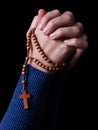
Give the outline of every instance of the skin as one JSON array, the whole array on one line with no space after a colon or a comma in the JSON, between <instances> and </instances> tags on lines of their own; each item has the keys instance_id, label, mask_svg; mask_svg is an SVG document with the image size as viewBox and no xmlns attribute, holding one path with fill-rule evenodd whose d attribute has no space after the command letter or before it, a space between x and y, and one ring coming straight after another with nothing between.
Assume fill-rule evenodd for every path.
<instances>
[{"instance_id":1,"label":"skin","mask_svg":"<svg viewBox=\"0 0 98 130\"><path fill-rule=\"evenodd\" d=\"M61 63L65 61L66 63L65 69L69 69L73 68L82 55L88 47L88 41L87 36L83 31L83 26L81 22L76 22L73 13L69 11L65 11L65 12L61 14L59 10L54 10L47 12L43 9L40 9L37 16L35 16L27 33L27 36L31 28L36 28L35 33L39 43L41 47L45 53L53 62L57 63ZM43 62L45 65L52 66L52 64L45 61L44 61L36 49L32 40L32 45L29 56L34 57ZM42 71L49 73L48 71L43 69L34 63L32 62L28 63L30 64L34 67L41 70Z\"/></svg>"}]
</instances>

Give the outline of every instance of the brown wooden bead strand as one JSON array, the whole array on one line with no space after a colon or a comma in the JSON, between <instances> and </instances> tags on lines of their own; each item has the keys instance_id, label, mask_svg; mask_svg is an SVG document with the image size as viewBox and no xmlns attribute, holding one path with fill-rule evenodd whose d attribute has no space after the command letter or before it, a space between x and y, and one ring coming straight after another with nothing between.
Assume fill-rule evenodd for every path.
<instances>
[{"instance_id":1,"label":"brown wooden bead strand","mask_svg":"<svg viewBox=\"0 0 98 130\"><path fill-rule=\"evenodd\" d=\"M47 66L41 62L37 59L32 57L29 57L29 59L30 59L39 66L44 69L48 71L51 71L52 72L64 69L65 65L64 63L62 64L55 64L51 67L52 66Z\"/></svg>"},{"instance_id":2,"label":"brown wooden bead strand","mask_svg":"<svg viewBox=\"0 0 98 130\"><path fill-rule=\"evenodd\" d=\"M39 44L35 34L34 35L34 31L33 30L31 37L33 41L36 48L44 60L48 62L48 63L52 63L52 62L45 54Z\"/></svg>"},{"instance_id":3,"label":"brown wooden bead strand","mask_svg":"<svg viewBox=\"0 0 98 130\"><path fill-rule=\"evenodd\" d=\"M31 28L33 29L30 29L27 35L27 44L26 42L27 55L25 59L25 61L22 68L22 82L21 80L22 84L22 88L23 86L22 90L22 94L20 95L19 96L20 99L23 99L24 109L28 109L28 103L27 99L30 98L30 94L26 92L26 86L27 88L26 84L27 86L26 81L26 71L27 65L29 60L33 61L35 64L44 69L48 71L53 72L64 69L66 64L64 63L59 64L55 63L47 57L43 50L42 49L39 43L35 34L35 28ZM44 64L40 61L37 59L33 57L29 57L29 53L31 46L31 40L33 40L33 42L36 48L41 56L49 65L50 62L52 66L48 66Z\"/></svg>"},{"instance_id":4,"label":"brown wooden bead strand","mask_svg":"<svg viewBox=\"0 0 98 130\"><path fill-rule=\"evenodd\" d=\"M27 63L29 59L29 57L27 57L26 56L25 61L22 68L22 81L23 89L25 89L26 79L25 80L26 69Z\"/></svg>"},{"instance_id":5,"label":"brown wooden bead strand","mask_svg":"<svg viewBox=\"0 0 98 130\"><path fill-rule=\"evenodd\" d=\"M21 80L22 84L23 88L22 87L22 92L19 96L19 98L23 100L24 109L28 109L29 105L28 107L28 98L30 98L30 94L26 92L26 78L25 80L26 72L26 68L29 58L30 57L26 57L25 60L25 61L22 68L22 82Z\"/></svg>"}]
</instances>

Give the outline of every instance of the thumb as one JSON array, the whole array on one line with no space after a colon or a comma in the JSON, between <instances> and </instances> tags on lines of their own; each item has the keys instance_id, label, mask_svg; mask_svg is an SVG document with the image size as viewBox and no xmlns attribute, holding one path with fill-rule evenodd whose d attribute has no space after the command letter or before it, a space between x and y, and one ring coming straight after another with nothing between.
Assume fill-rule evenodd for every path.
<instances>
[{"instance_id":1,"label":"thumb","mask_svg":"<svg viewBox=\"0 0 98 130\"><path fill-rule=\"evenodd\" d=\"M47 12L43 9L41 9L38 11L38 15L35 16L32 21L29 29L27 32L27 36L30 31L30 29L35 28L36 28L38 24L41 19L46 13Z\"/></svg>"},{"instance_id":2,"label":"thumb","mask_svg":"<svg viewBox=\"0 0 98 130\"><path fill-rule=\"evenodd\" d=\"M35 16L33 19L33 20L31 24L30 28L36 28L38 23L38 16Z\"/></svg>"},{"instance_id":3,"label":"thumb","mask_svg":"<svg viewBox=\"0 0 98 130\"><path fill-rule=\"evenodd\" d=\"M36 28L38 24L41 19L46 13L47 12L43 9L41 9L38 11L38 15L36 15L33 19L32 24L31 22L30 28Z\"/></svg>"},{"instance_id":4,"label":"thumb","mask_svg":"<svg viewBox=\"0 0 98 130\"><path fill-rule=\"evenodd\" d=\"M41 9L38 11L38 15L37 15L34 17L32 22L30 28L36 28L38 24L41 19L46 13L47 12L43 9Z\"/></svg>"},{"instance_id":5,"label":"thumb","mask_svg":"<svg viewBox=\"0 0 98 130\"><path fill-rule=\"evenodd\" d=\"M38 23L37 20L38 20L38 16L36 16L33 18L33 22L32 20L30 27L27 32L26 35L26 37L29 35L30 31L32 28L36 28Z\"/></svg>"}]
</instances>

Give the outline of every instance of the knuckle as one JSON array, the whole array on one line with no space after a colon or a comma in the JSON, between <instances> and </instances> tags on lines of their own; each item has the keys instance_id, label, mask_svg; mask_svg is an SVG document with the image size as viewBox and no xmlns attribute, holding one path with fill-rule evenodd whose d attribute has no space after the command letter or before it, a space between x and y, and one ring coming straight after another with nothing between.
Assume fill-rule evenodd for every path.
<instances>
[{"instance_id":1,"label":"knuckle","mask_svg":"<svg viewBox=\"0 0 98 130\"><path fill-rule=\"evenodd\" d=\"M69 22L72 18L70 15L66 14L66 17Z\"/></svg>"},{"instance_id":2,"label":"knuckle","mask_svg":"<svg viewBox=\"0 0 98 130\"><path fill-rule=\"evenodd\" d=\"M76 26L82 31L84 30L83 24L80 22L76 22Z\"/></svg>"},{"instance_id":3,"label":"knuckle","mask_svg":"<svg viewBox=\"0 0 98 130\"><path fill-rule=\"evenodd\" d=\"M73 13L70 11L66 11L66 13L65 11L66 15L68 15L70 20L74 20L75 19Z\"/></svg>"},{"instance_id":4,"label":"knuckle","mask_svg":"<svg viewBox=\"0 0 98 130\"><path fill-rule=\"evenodd\" d=\"M73 13L70 11L66 11L66 14L71 15L69 16L74 17Z\"/></svg>"},{"instance_id":5,"label":"knuckle","mask_svg":"<svg viewBox=\"0 0 98 130\"><path fill-rule=\"evenodd\" d=\"M80 29L78 27L74 27L73 30L77 35L80 35L81 33Z\"/></svg>"},{"instance_id":6,"label":"knuckle","mask_svg":"<svg viewBox=\"0 0 98 130\"><path fill-rule=\"evenodd\" d=\"M47 15L44 15L43 20L44 21L46 21L47 20L49 15L48 16L48 12Z\"/></svg>"},{"instance_id":7,"label":"knuckle","mask_svg":"<svg viewBox=\"0 0 98 130\"><path fill-rule=\"evenodd\" d=\"M75 21L75 19L72 13L73 12L66 11L68 12L66 12L62 15L65 19L66 17L66 20L70 23L68 24L73 24Z\"/></svg>"},{"instance_id":8,"label":"knuckle","mask_svg":"<svg viewBox=\"0 0 98 130\"><path fill-rule=\"evenodd\" d=\"M63 31L62 27L61 29L60 27L57 31L58 34L61 35L62 35Z\"/></svg>"},{"instance_id":9,"label":"knuckle","mask_svg":"<svg viewBox=\"0 0 98 130\"><path fill-rule=\"evenodd\" d=\"M76 38L75 37L72 41L73 44L76 45L77 45L78 39Z\"/></svg>"},{"instance_id":10,"label":"knuckle","mask_svg":"<svg viewBox=\"0 0 98 130\"><path fill-rule=\"evenodd\" d=\"M56 8L53 12L56 14L60 14L60 11L57 9Z\"/></svg>"},{"instance_id":11,"label":"knuckle","mask_svg":"<svg viewBox=\"0 0 98 130\"><path fill-rule=\"evenodd\" d=\"M57 9L55 9L55 10L47 12L46 16L48 16L52 14L60 15L61 14L59 10Z\"/></svg>"},{"instance_id":12,"label":"knuckle","mask_svg":"<svg viewBox=\"0 0 98 130\"><path fill-rule=\"evenodd\" d=\"M45 20L49 19L50 16L53 15L59 16L61 14L59 10L55 9L55 10L47 12L47 14L45 16L44 14L43 21L47 21Z\"/></svg>"},{"instance_id":13,"label":"knuckle","mask_svg":"<svg viewBox=\"0 0 98 130\"><path fill-rule=\"evenodd\" d=\"M80 28L83 28L83 24L81 22L77 22Z\"/></svg>"},{"instance_id":14,"label":"knuckle","mask_svg":"<svg viewBox=\"0 0 98 130\"><path fill-rule=\"evenodd\" d=\"M51 20L49 24L50 24L51 27L54 27L56 25L56 21L54 20L55 19Z\"/></svg>"}]
</instances>

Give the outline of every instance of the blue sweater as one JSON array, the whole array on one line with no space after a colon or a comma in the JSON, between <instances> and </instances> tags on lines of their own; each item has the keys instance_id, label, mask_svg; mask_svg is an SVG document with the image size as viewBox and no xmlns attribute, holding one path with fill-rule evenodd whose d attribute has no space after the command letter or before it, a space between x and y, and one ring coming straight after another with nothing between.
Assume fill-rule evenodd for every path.
<instances>
[{"instance_id":1,"label":"blue sweater","mask_svg":"<svg viewBox=\"0 0 98 130\"><path fill-rule=\"evenodd\" d=\"M59 96L57 92L56 91L58 90L55 90L56 96L54 94L54 99L52 99L49 85L47 84L52 81L51 80L52 76L48 74L34 68L29 65L27 65L28 72L27 75L27 84L28 82L27 91L31 94L31 98L29 100L29 109L24 109L23 105L23 101L19 98L19 94L21 94L22 87L21 80L22 76L21 75L17 84L14 92L10 103L6 112L0 124L0 130L55 130L57 117L59 105ZM48 110L46 115L46 104L48 101Z\"/></svg>"}]
</instances>

